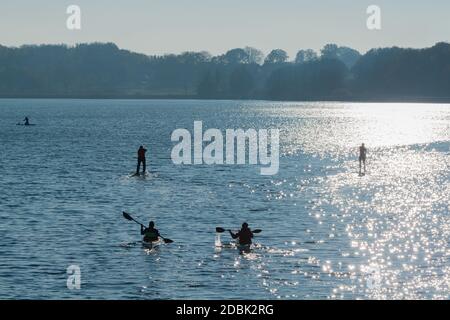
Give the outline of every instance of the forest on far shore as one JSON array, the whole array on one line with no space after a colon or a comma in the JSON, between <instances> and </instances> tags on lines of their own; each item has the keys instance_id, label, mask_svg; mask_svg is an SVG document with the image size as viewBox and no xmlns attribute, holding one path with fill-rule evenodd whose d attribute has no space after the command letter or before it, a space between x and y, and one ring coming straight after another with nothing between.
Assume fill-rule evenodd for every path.
<instances>
[{"instance_id":1,"label":"forest on far shore","mask_svg":"<svg viewBox=\"0 0 450 320\"><path fill-rule=\"evenodd\" d=\"M294 58L281 49L272 50L266 57L260 50L249 47L232 49L221 55L213 56L207 52L185 52L177 55L149 56L120 49L113 43L79 44L75 46L57 45L27 45L16 48L0 46L0 98L178 98L225 99L308 100L389 101L450 101L450 44L442 42L429 48L417 49L393 47L373 49L362 55L352 48L328 44L319 52L309 49L299 51Z\"/></svg>"}]
</instances>

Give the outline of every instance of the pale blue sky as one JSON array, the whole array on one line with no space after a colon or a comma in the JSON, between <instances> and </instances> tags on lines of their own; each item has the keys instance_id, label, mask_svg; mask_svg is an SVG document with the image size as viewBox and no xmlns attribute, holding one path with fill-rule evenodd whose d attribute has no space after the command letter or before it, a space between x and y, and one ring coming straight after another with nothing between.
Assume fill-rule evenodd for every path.
<instances>
[{"instance_id":1,"label":"pale blue sky","mask_svg":"<svg viewBox=\"0 0 450 320\"><path fill-rule=\"evenodd\" d=\"M275 47L285 49L292 57L298 49L311 48L317 50L329 42L350 46L363 52L370 48L387 46L428 47L439 41L450 41L450 0L421 1L393 0L238 0L219 1L215 0L36 0L0 0L0 44L10 46L47 43L114 42L120 47L147 54L177 53L190 50L206 50L214 54L222 53L231 48L249 46L260 48L266 53ZM82 31L70 31L66 29L66 7L71 4L79 5L82 10ZM382 31L369 31L366 27L366 8L372 4L380 5L382 12Z\"/></svg>"}]
</instances>

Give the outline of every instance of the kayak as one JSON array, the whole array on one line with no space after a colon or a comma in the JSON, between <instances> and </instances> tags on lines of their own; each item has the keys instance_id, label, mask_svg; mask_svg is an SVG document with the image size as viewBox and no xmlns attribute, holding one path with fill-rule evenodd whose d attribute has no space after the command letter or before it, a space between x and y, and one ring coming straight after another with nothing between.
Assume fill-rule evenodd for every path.
<instances>
[{"instance_id":1,"label":"kayak","mask_svg":"<svg viewBox=\"0 0 450 320\"><path fill-rule=\"evenodd\" d=\"M252 246L251 244L241 245L242 244L237 244L236 246L240 253L247 253L251 252Z\"/></svg>"},{"instance_id":2,"label":"kayak","mask_svg":"<svg viewBox=\"0 0 450 320\"><path fill-rule=\"evenodd\" d=\"M235 242L231 242L229 243L216 243L215 248L217 249L216 250L220 251L223 249L230 249L239 251L239 253L250 253L254 247L254 245L250 244L245 245L241 245Z\"/></svg>"},{"instance_id":3,"label":"kayak","mask_svg":"<svg viewBox=\"0 0 450 320\"><path fill-rule=\"evenodd\" d=\"M145 241L141 241L142 245L145 249L151 250L161 245L161 244L165 244L163 243L165 242L160 239L159 239L156 241L149 242Z\"/></svg>"},{"instance_id":4,"label":"kayak","mask_svg":"<svg viewBox=\"0 0 450 320\"><path fill-rule=\"evenodd\" d=\"M221 240L221 235L222 234L218 233L216 234L215 245L216 249L219 250L226 248L232 249L236 249L241 253L250 253L253 246L254 245L250 244L242 245L237 242L239 241L234 241L227 243L223 243Z\"/></svg>"}]
</instances>

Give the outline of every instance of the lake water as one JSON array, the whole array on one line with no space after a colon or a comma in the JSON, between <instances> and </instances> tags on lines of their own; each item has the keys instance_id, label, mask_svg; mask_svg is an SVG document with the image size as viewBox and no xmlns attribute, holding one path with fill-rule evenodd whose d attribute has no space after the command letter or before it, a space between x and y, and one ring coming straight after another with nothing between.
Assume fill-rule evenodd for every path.
<instances>
[{"instance_id":1,"label":"lake water","mask_svg":"<svg viewBox=\"0 0 450 320\"><path fill-rule=\"evenodd\" d=\"M425 104L285 103L251 101L6 100L0 101L0 298L75 299L330 299L390 299L421 298L448 299L450 295L450 166L450 105ZM280 129L280 170L276 176L261 176L259 166L241 165L174 165L171 160L171 132L179 127L193 130L194 120L201 120L205 128ZM215 227L238 228L243 221L264 231L256 237L257 246L251 254L243 255L232 249L215 250ZM162 234L176 242L150 251L132 243L140 239L139 226L121 217L123 209L146 224L153 219ZM145 178L131 177L136 165L136 151L141 143L148 148L148 166L152 172ZM69 265L79 265L81 272L81 290L69 290L66 285ZM357 148L363 141L368 149L368 173L363 177L358 176ZM25 116L38 125L31 127L15 126ZM230 241L229 235L223 233L222 242Z\"/></svg>"}]
</instances>

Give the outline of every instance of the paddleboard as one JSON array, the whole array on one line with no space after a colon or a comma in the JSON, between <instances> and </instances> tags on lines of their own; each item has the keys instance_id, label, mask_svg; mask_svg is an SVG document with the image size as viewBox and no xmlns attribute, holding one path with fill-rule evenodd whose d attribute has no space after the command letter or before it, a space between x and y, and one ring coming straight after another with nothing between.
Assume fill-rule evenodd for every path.
<instances>
[{"instance_id":1,"label":"paddleboard","mask_svg":"<svg viewBox=\"0 0 450 320\"><path fill-rule=\"evenodd\" d=\"M142 173L138 174L134 173L133 175L132 173L130 177L139 178L145 179L146 178L151 176L147 173L143 174Z\"/></svg>"},{"instance_id":2,"label":"paddleboard","mask_svg":"<svg viewBox=\"0 0 450 320\"><path fill-rule=\"evenodd\" d=\"M144 174L140 173L139 174L133 173L132 175L131 173L129 177L134 178L139 178L143 179L157 177L157 172L155 171L148 171Z\"/></svg>"}]
</instances>

